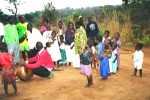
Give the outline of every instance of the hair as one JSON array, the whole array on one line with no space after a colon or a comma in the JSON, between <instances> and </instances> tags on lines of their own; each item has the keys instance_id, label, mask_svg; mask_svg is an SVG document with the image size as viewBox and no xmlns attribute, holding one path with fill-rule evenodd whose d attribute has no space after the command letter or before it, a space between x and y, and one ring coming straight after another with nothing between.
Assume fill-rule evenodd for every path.
<instances>
[{"instance_id":1,"label":"hair","mask_svg":"<svg viewBox=\"0 0 150 100\"><path fill-rule=\"evenodd\" d=\"M109 35L110 33L110 31L109 30L105 30L104 34L108 33Z\"/></svg>"},{"instance_id":2,"label":"hair","mask_svg":"<svg viewBox=\"0 0 150 100\"><path fill-rule=\"evenodd\" d=\"M144 45L141 43L137 43L135 46L135 50L139 51L140 50L142 49Z\"/></svg>"},{"instance_id":3,"label":"hair","mask_svg":"<svg viewBox=\"0 0 150 100\"><path fill-rule=\"evenodd\" d=\"M31 33L32 31L32 27L33 27L31 23L28 23L27 26L27 31L28 29Z\"/></svg>"},{"instance_id":4,"label":"hair","mask_svg":"<svg viewBox=\"0 0 150 100\"><path fill-rule=\"evenodd\" d=\"M8 21L10 24L14 24L15 20L16 19L12 16L8 16Z\"/></svg>"},{"instance_id":5,"label":"hair","mask_svg":"<svg viewBox=\"0 0 150 100\"><path fill-rule=\"evenodd\" d=\"M46 44L46 47L50 47L51 45L50 41L49 43L48 41Z\"/></svg>"},{"instance_id":6,"label":"hair","mask_svg":"<svg viewBox=\"0 0 150 100\"><path fill-rule=\"evenodd\" d=\"M36 48L39 52L43 47L43 44L41 42L37 42L36 44Z\"/></svg>"},{"instance_id":7,"label":"hair","mask_svg":"<svg viewBox=\"0 0 150 100\"><path fill-rule=\"evenodd\" d=\"M0 52L8 52L7 44L5 43L0 43Z\"/></svg>"}]
</instances>

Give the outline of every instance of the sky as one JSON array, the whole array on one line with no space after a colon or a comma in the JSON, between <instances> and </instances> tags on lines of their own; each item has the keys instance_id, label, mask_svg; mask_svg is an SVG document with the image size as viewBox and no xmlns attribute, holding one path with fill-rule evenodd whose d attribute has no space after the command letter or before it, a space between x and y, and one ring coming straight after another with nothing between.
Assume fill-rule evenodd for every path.
<instances>
[{"instance_id":1,"label":"sky","mask_svg":"<svg viewBox=\"0 0 150 100\"><path fill-rule=\"evenodd\" d=\"M23 14L36 11L40 11L40 10L44 9L44 7L47 3L48 1L52 1L53 5L57 8L55 9L61 9L69 7L72 8L79 8L92 7L97 6L112 5L120 5L122 4L122 0L21 0L21 5L18 6L19 10L19 12L18 10L19 14ZM5 0L0 0L0 8L4 13L9 14L11 13L5 8L11 7L11 5Z\"/></svg>"}]
</instances>

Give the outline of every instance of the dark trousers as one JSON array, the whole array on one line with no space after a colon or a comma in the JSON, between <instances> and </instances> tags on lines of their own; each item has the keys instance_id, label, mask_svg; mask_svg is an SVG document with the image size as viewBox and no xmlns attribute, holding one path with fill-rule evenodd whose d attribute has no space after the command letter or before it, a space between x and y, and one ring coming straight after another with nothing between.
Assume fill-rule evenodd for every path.
<instances>
[{"instance_id":1,"label":"dark trousers","mask_svg":"<svg viewBox=\"0 0 150 100\"><path fill-rule=\"evenodd\" d=\"M50 75L50 71L45 68L41 66L41 67L31 70L34 72L32 73L41 77L48 77Z\"/></svg>"}]
</instances>

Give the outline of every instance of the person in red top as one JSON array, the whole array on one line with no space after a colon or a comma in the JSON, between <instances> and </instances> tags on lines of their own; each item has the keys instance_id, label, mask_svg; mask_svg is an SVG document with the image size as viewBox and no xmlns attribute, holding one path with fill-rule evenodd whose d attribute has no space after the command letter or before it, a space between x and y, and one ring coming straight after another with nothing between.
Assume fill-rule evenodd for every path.
<instances>
[{"instance_id":1,"label":"person in red top","mask_svg":"<svg viewBox=\"0 0 150 100\"><path fill-rule=\"evenodd\" d=\"M29 58L28 63L27 62L26 67L32 70L33 74L37 75L41 77L50 77L52 75L52 71L54 67L54 65L51 57L48 52L48 51L43 48L43 44L41 42L37 42L36 45L36 49L38 50L38 54L37 52L36 56L32 57L33 58Z\"/></svg>"},{"instance_id":2,"label":"person in red top","mask_svg":"<svg viewBox=\"0 0 150 100\"><path fill-rule=\"evenodd\" d=\"M13 68L13 60L12 56L8 53L7 46L6 44L2 43L0 45L0 66L2 69L2 81L4 85L5 96L6 95L8 95L8 84L12 84L12 85L14 89L14 93L16 96L17 92L16 80L16 76Z\"/></svg>"}]
</instances>

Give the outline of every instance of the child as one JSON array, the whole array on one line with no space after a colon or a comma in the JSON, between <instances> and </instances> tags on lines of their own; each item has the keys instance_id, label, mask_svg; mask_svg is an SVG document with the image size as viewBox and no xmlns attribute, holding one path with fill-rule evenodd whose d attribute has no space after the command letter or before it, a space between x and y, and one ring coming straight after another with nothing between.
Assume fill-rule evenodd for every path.
<instances>
[{"instance_id":1,"label":"child","mask_svg":"<svg viewBox=\"0 0 150 100\"><path fill-rule=\"evenodd\" d=\"M62 36L61 34L60 39L60 44L59 42L61 56L61 61L60 59L59 64L64 65L67 63L66 51L65 48L66 50L65 45L63 34Z\"/></svg>"},{"instance_id":2,"label":"child","mask_svg":"<svg viewBox=\"0 0 150 100\"><path fill-rule=\"evenodd\" d=\"M115 74L117 71L118 64L117 61L118 63L117 59L118 57L117 50L117 46L114 42L112 46L112 50L111 57L109 59L109 63L110 73L111 73Z\"/></svg>"},{"instance_id":3,"label":"child","mask_svg":"<svg viewBox=\"0 0 150 100\"><path fill-rule=\"evenodd\" d=\"M36 45L36 49L37 47L38 52L34 57L30 58L29 59L26 65L27 68L31 70L32 70L33 74L37 75L41 77L45 77L50 78L53 76L52 70L54 69L54 65L51 58L51 55L49 55L48 51L43 48L43 44L41 42L37 42Z\"/></svg>"},{"instance_id":4,"label":"child","mask_svg":"<svg viewBox=\"0 0 150 100\"><path fill-rule=\"evenodd\" d=\"M109 35L110 33L110 31L106 30L104 33L104 35L102 41L104 44L104 41L107 41L111 39Z\"/></svg>"},{"instance_id":5,"label":"child","mask_svg":"<svg viewBox=\"0 0 150 100\"><path fill-rule=\"evenodd\" d=\"M99 67L100 65L99 70L100 74L102 78L103 80L104 78L104 80L108 78L109 74L109 59L108 61L109 57L108 59L109 51L109 45L106 44L108 44L105 40L103 44L103 42L101 42L102 39L100 37L99 41L100 40L100 43L98 45L98 59L100 60L100 64Z\"/></svg>"},{"instance_id":6,"label":"child","mask_svg":"<svg viewBox=\"0 0 150 100\"><path fill-rule=\"evenodd\" d=\"M73 48L71 46L73 45L75 34L75 27L73 22L69 22L68 26L65 33L65 38L66 50L67 62L69 66L73 63L73 54L74 56L73 52ZM71 48L72 48L72 49L71 50Z\"/></svg>"},{"instance_id":7,"label":"child","mask_svg":"<svg viewBox=\"0 0 150 100\"><path fill-rule=\"evenodd\" d=\"M56 35L57 35L57 32L55 31L53 31L51 35L51 39L50 43L51 41L51 46L47 48L48 51L51 56L53 61L56 66L58 65L59 60L61 60L61 56L58 42L58 39Z\"/></svg>"},{"instance_id":8,"label":"child","mask_svg":"<svg viewBox=\"0 0 150 100\"><path fill-rule=\"evenodd\" d=\"M135 47L135 51L133 55L134 71L134 75L136 76L138 69L139 71L140 77L142 77L142 68L143 64L144 54L142 50L143 46L143 44L139 43L137 43Z\"/></svg>"},{"instance_id":9,"label":"child","mask_svg":"<svg viewBox=\"0 0 150 100\"><path fill-rule=\"evenodd\" d=\"M12 57L8 52L6 44L0 44L1 45L0 50L1 50L0 53L0 65L2 68L2 81L4 86L4 90L6 97L8 94L8 84L12 84L12 85L14 89L14 93L16 96L17 92L16 80L16 76L13 68L13 61Z\"/></svg>"},{"instance_id":10,"label":"child","mask_svg":"<svg viewBox=\"0 0 150 100\"><path fill-rule=\"evenodd\" d=\"M91 52L87 46L83 51L83 53L81 53L80 57L81 69L81 73L85 75L87 78L88 84L86 86L88 87L92 85L93 83L92 71L91 66L91 59L92 61L91 56Z\"/></svg>"},{"instance_id":11,"label":"child","mask_svg":"<svg viewBox=\"0 0 150 100\"><path fill-rule=\"evenodd\" d=\"M113 42L114 42L116 46L117 44L117 55L118 55L117 59L117 63L118 65L117 70L119 70L120 64L120 50L121 46L120 33L118 32L116 32L114 36Z\"/></svg>"}]
</instances>

